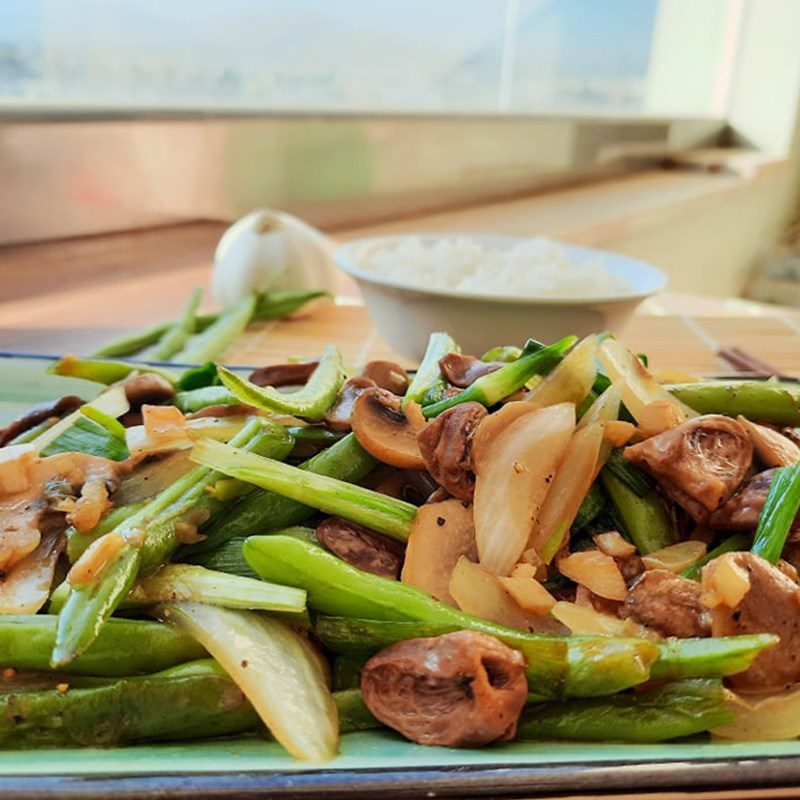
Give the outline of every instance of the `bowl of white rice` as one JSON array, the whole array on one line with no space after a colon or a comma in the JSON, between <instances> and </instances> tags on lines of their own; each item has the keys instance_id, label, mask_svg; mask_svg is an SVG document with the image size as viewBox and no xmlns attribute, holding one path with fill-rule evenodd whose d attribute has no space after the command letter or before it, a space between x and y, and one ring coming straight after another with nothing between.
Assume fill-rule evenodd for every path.
<instances>
[{"instance_id":1,"label":"bowl of white rice","mask_svg":"<svg viewBox=\"0 0 800 800\"><path fill-rule=\"evenodd\" d=\"M478 354L497 344L522 344L530 337L549 342L571 333L581 335L604 330L618 331L642 300L665 288L666 274L649 264L614 253L557 242L547 238L524 238L483 235L434 235L429 234L379 237L354 240L340 248L336 256L337 265L357 281L373 324L396 351L415 360L422 357L431 331L448 331L467 353Z\"/></svg>"}]
</instances>

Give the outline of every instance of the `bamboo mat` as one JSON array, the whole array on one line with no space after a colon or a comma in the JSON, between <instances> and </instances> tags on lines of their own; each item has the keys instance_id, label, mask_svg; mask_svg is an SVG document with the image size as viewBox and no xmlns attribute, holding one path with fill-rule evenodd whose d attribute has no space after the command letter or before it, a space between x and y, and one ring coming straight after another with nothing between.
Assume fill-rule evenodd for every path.
<instances>
[{"instance_id":1,"label":"bamboo mat","mask_svg":"<svg viewBox=\"0 0 800 800\"><path fill-rule=\"evenodd\" d=\"M790 313L775 315L758 315L754 313L723 316L661 314L646 310L635 315L618 336L635 352L647 353L654 372L672 372L705 375L731 371L715 357L715 349L739 345L753 355L772 364L785 374L800 376L800 317ZM279 362L289 358L310 358L320 354L326 344L332 342L338 345L348 366L355 368L372 359L391 358L413 367L408 360L397 357L373 328L363 306L355 304L336 305L328 304L303 317L254 326L227 351L225 360L231 363L259 365Z\"/></svg>"}]
</instances>

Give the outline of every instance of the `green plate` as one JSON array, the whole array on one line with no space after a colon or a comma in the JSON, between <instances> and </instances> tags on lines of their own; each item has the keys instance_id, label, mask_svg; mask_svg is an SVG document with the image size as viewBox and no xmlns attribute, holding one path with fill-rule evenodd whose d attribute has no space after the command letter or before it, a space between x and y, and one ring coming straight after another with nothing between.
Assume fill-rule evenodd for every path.
<instances>
[{"instance_id":1,"label":"green plate","mask_svg":"<svg viewBox=\"0 0 800 800\"><path fill-rule=\"evenodd\" d=\"M659 745L542 743L513 743L476 751L416 746L389 732L367 732L344 735L339 758L325 766L301 764L287 755L279 745L252 737L180 744L147 745L110 749L12 751L0 752L0 797L53 798L195 797L202 798L278 797L372 798L391 792L392 799L419 796L534 796L572 793L628 792L637 796L649 791L725 788L734 789L800 786L800 741L737 743L697 739ZM23 358L0 358L0 426L32 403L73 392L90 400L100 387L90 383L43 375L46 362Z\"/></svg>"}]
</instances>

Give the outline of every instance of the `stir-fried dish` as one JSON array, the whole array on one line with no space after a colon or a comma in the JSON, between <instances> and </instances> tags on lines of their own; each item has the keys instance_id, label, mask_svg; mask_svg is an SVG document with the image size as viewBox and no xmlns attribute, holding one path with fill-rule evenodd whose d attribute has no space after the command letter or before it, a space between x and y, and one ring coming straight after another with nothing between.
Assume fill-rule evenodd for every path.
<instances>
[{"instance_id":1,"label":"stir-fried dish","mask_svg":"<svg viewBox=\"0 0 800 800\"><path fill-rule=\"evenodd\" d=\"M51 371L106 384L94 399L64 396L34 408L0 432L0 661L2 672L0 740L7 747L102 745L248 734L273 737L298 758L321 762L335 756L340 732L386 727L419 744L472 748L515 739L655 742L706 732L732 738L785 738L800 735L800 535L796 518L800 504L800 386L776 381L658 383L645 362L612 336L569 337L547 346L535 341L466 356L446 333L436 333L415 372L387 360L349 370L333 344L315 361L263 366L248 376L213 363L186 369L107 359L131 354L117 343L97 358L64 357ZM153 333L143 347L172 338L157 360L203 360L213 336L187 337L180 323Z\"/></svg>"}]
</instances>

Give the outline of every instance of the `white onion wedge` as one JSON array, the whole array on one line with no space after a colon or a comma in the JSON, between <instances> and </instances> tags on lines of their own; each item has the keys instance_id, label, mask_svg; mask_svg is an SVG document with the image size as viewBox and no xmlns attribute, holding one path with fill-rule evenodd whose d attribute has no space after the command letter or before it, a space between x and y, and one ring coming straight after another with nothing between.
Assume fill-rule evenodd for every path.
<instances>
[{"instance_id":1,"label":"white onion wedge","mask_svg":"<svg viewBox=\"0 0 800 800\"><path fill-rule=\"evenodd\" d=\"M712 729L711 733L715 736L727 739L740 740L788 740L800 737L800 688L793 688L786 691L767 696L757 697L748 697L736 695L732 692L728 693L730 708L736 716L734 722Z\"/></svg>"},{"instance_id":2,"label":"white onion wedge","mask_svg":"<svg viewBox=\"0 0 800 800\"><path fill-rule=\"evenodd\" d=\"M452 573L449 586L449 591L461 610L471 615L523 631L528 631L528 620L522 609L508 594L497 577L478 564L472 562L462 555Z\"/></svg>"},{"instance_id":3,"label":"white onion wedge","mask_svg":"<svg viewBox=\"0 0 800 800\"><path fill-rule=\"evenodd\" d=\"M36 549L14 564L0 584L0 615L13 614L35 614L42 608L49 598L58 559L63 547L60 536L52 533L43 535Z\"/></svg>"},{"instance_id":4,"label":"white onion wedge","mask_svg":"<svg viewBox=\"0 0 800 800\"><path fill-rule=\"evenodd\" d=\"M206 437L219 441L226 442L233 438L253 417L236 415L227 417L204 417L188 420L182 428L177 430L177 435L173 437L151 436L143 424L126 428L126 443L131 455L140 455L192 448L200 438Z\"/></svg>"},{"instance_id":5,"label":"white onion wedge","mask_svg":"<svg viewBox=\"0 0 800 800\"><path fill-rule=\"evenodd\" d=\"M575 423L575 406L571 403L562 403L521 415L495 437L480 436L484 422L479 426L473 449L476 473L476 485L473 510L477 546L480 563L495 574L507 575L519 559L526 546L570 439Z\"/></svg>"},{"instance_id":6,"label":"white onion wedge","mask_svg":"<svg viewBox=\"0 0 800 800\"><path fill-rule=\"evenodd\" d=\"M590 549L573 553L558 561L558 568L561 574L569 578L599 596L610 600L623 601L627 598L627 587L623 577L614 559L598 550Z\"/></svg>"},{"instance_id":7,"label":"white onion wedge","mask_svg":"<svg viewBox=\"0 0 800 800\"><path fill-rule=\"evenodd\" d=\"M756 454L767 468L791 466L800 461L800 447L781 433L765 426L753 422L740 415L737 419L745 428L751 439Z\"/></svg>"},{"instance_id":8,"label":"white onion wedge","mask_svg":"<svg viewBox=\"0 0 800 800\"><path fill-rule=\"evenodd\" d=\"M622 620L607 614L598 611L591 607L563 601L557 601L549 613L560 622L574 634L601 635L619 637L633 637L659 641L662 637L653 631L631 620Z\"/></svg>"},{"instance_id":9,"label":"white onion wedge","mask_svg":"<svg viewBox=\"0 0 800 800\"><path fill-rule=\"evenodd\" d=\"M338 743L338 714L320 661L300 635L281 622L249 611L236 611L195 603L175 603L162 606L161 613L164 620L199 641L228 673L247 697L275 738L297 759L318 763L328 761L336 755Z\"/></svg>"},{"instance_id":10,"label":"white onion wedge","mask_svg":"<svg viewBox=\"0 0 800 800\"><path fill-rule=\"evenodd\" d=\"M642 562L645 568L649 570L659 569L677 573L694 565L706 555L707 547L705 543L694 539L690 539L660 549L642 556Z\"/></svg>"},{"instance_id":11,"label":"white onion wedge","mask_svg":"<svg viewBox=\"0 0 800 800\"><path fill-rule=\"evenodd\" d=\"M549 563L558 551L573 521L597 474L597 463L604 437L603 425L598 421L575 432L571 437L539 515L534 524L534 529L528 544L538 552L545 563Z\"/></svg>"},{"instance_id":12,"label":"white onion wedge","mask_svg":"<svg viewBox=\"0 0 800 800\"><path fill-rule=\"evenodd\" d=\"M665 390L652 376L637 357L630 352L621 342L613 339L607 339L600 345L598 356L612 382L620 388L622 401L636 420L641 422L646 413L645 409L648 405L657 401L667 401L674 404L684 418L698 416L695 411Z\"/></svg>"}]
</instances>

